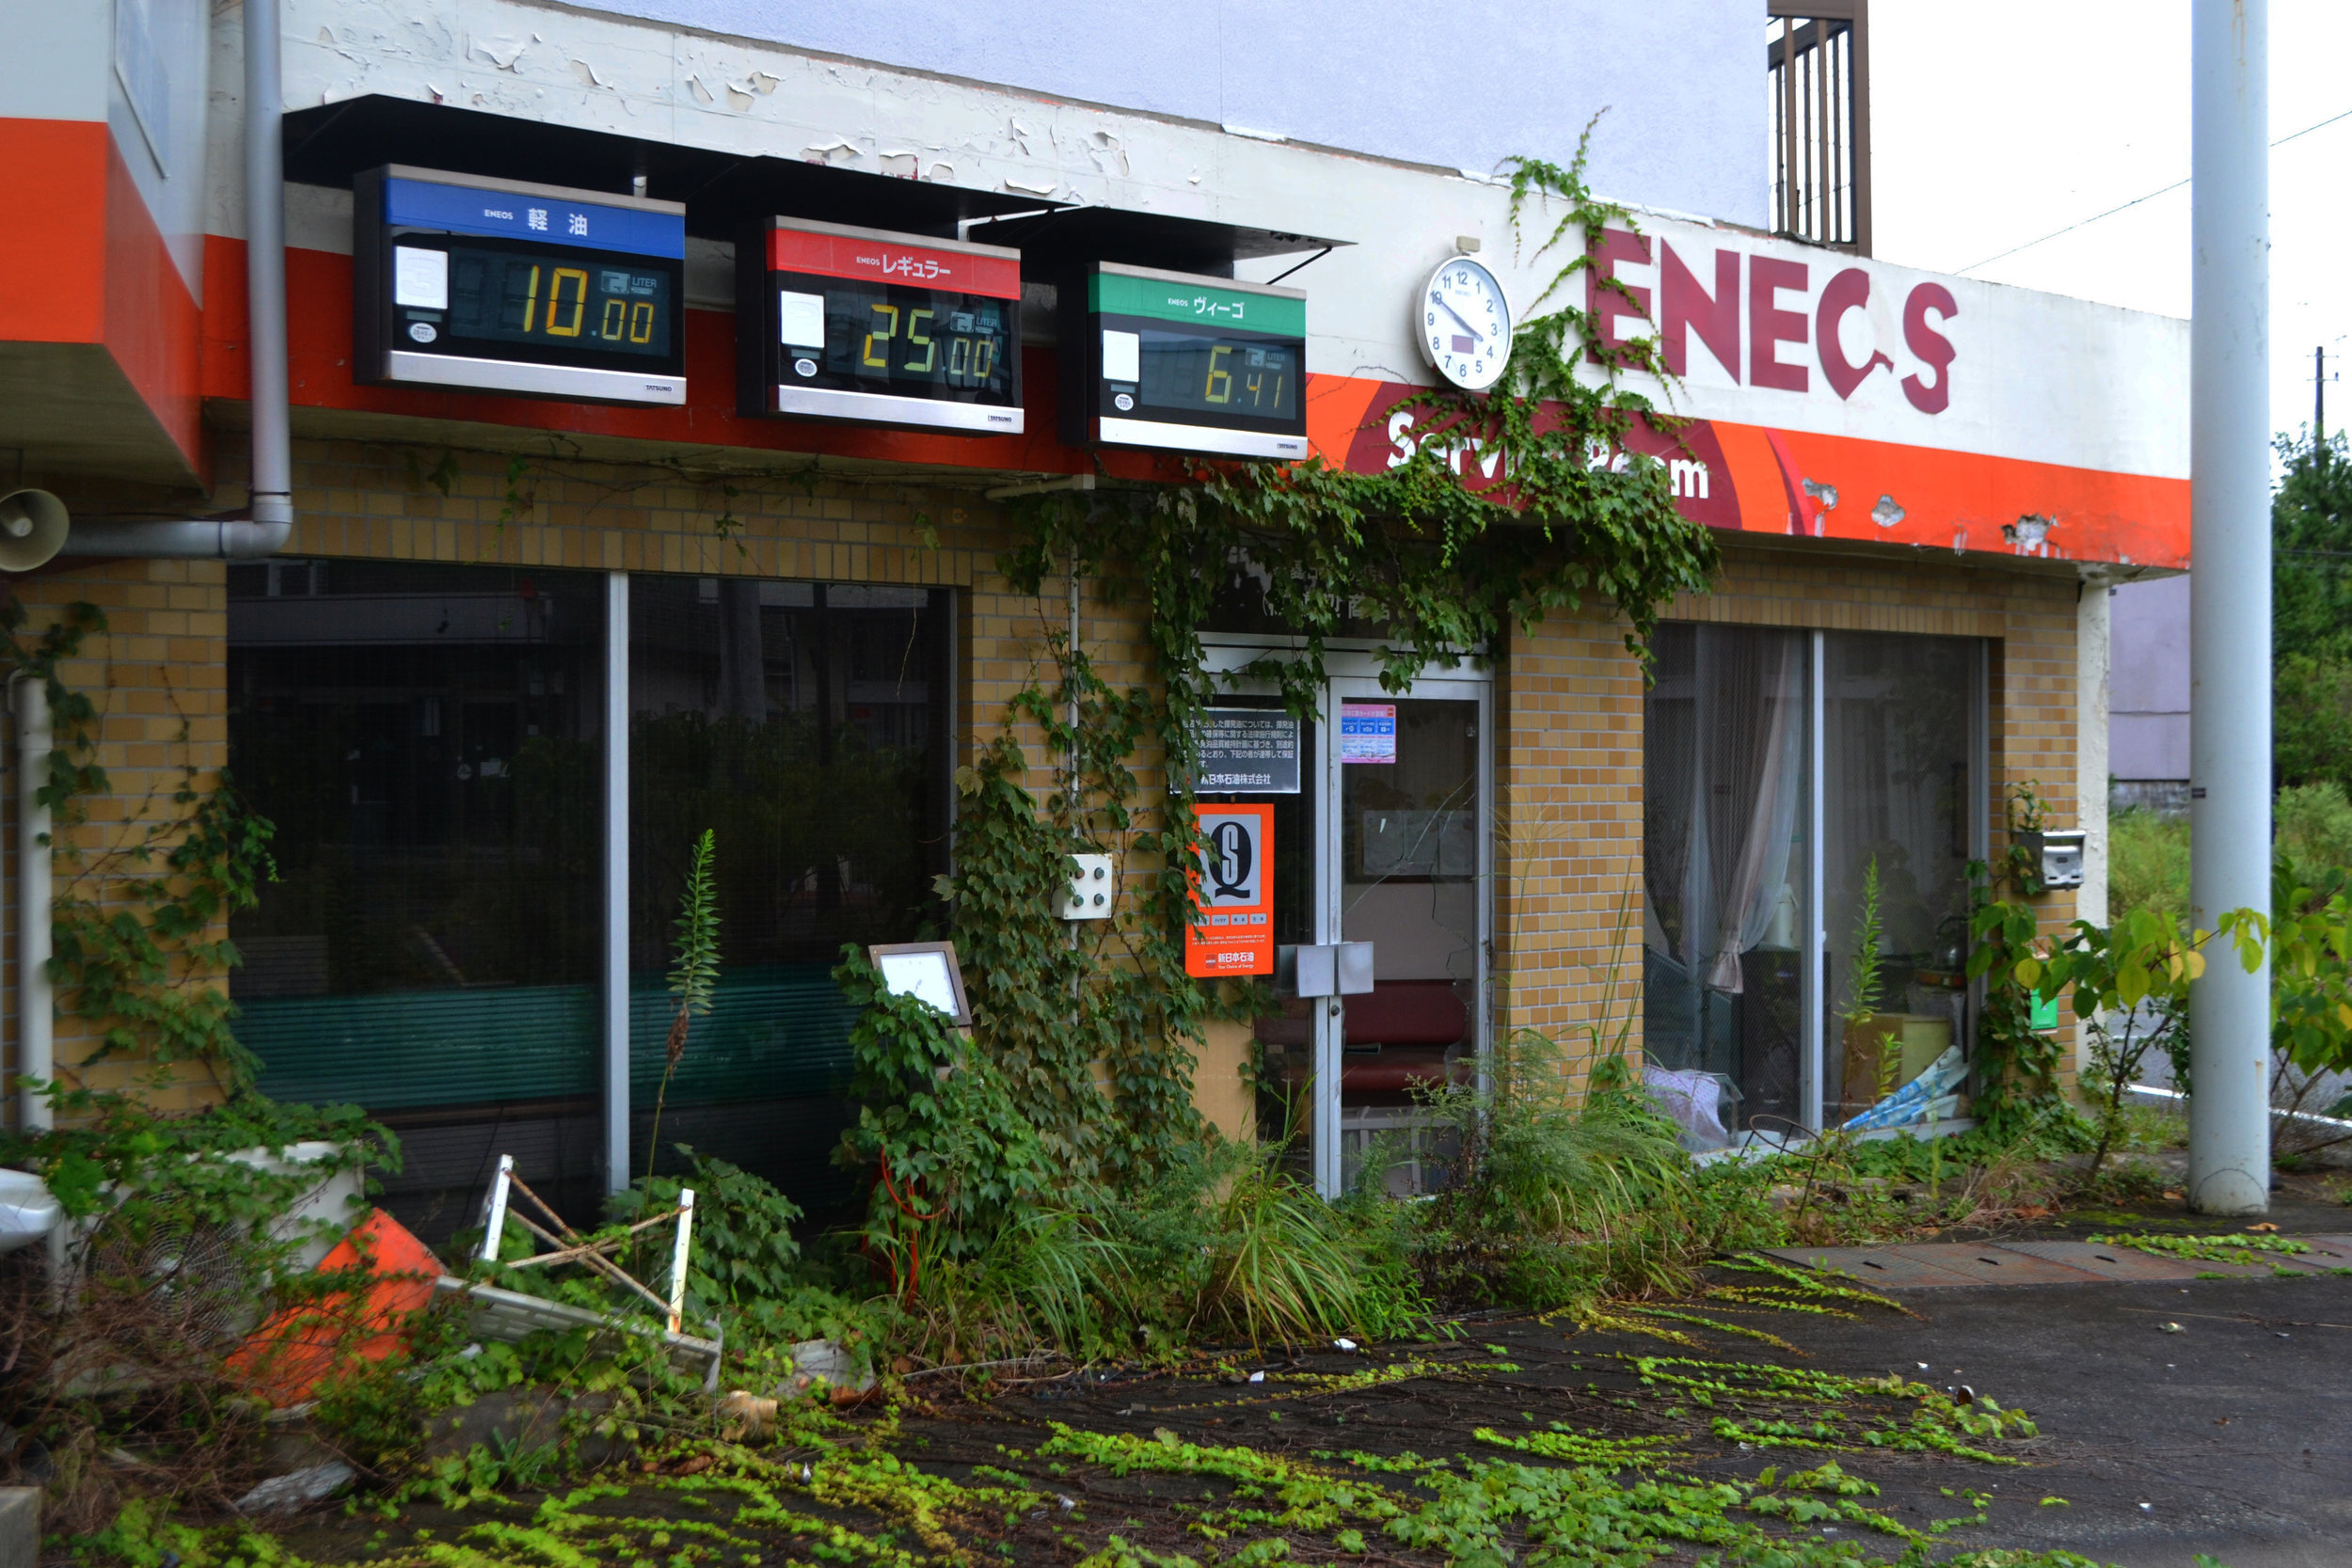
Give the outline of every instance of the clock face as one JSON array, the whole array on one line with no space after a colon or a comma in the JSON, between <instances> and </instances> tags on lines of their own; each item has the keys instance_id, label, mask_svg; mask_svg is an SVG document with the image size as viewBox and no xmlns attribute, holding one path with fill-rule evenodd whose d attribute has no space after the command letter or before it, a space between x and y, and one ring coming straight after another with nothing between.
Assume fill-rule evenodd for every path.
<instances>
[{"instance_id":1,"label":"clock face","mask_svg":"<svg viewBox=\"0 0 2352 1568\"><path fill-rule=\"evenodd\" d=\"M1416 334L1427 361L1443 378L1465 390L1485 391L1498 383L1510 352L1513 325L1509 304L1499 282L1480 262L1457 254L1435 270L1418 296L1414 316Z\"/></svg>"}]
</instances>

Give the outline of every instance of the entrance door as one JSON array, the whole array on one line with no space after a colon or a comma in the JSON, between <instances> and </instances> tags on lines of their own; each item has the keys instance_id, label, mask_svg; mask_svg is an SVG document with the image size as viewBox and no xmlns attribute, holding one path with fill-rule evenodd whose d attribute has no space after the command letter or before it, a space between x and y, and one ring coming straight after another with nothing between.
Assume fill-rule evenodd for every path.
<instances>
[{"instance_id":1,"label":"entrance door","mask_svg":"<svg viewBox=\"0 0 2352 1568\"><path fill-rule=\"evenodd\" d=\"M1401 695L1385 692L1375 679L1335 678L1328 707L1339 733L1324 775L1328 810L1324 845L1335 941L1371 945L1373 987L1325 1009L1327 1064L1316 1079L1317 1185L1334 1195L1370 1175L1399 1195L1422 1190L1431 1182L1424 1106L1427 1094L1474 1074L1483 1050L1491 846L1486 809L1489 682L1429 677ZM1364 1171L1364 1160L1380 1149L1396 1158L1381 1173Z\"/></svg>"},{"instance_id":2,"label":"entrance door","mask_svg":"<svg viewBox=\"0 0 2352 1568\"><path fill-rule=\"evenodd\" d=\"M1265 1134L1291 1138L1294 1156L1326 1196L1337 1196L1371 1173L1395 1193L1424 1190L1438 1176L1425 1152L1425 1093L1474 1075L1486 1042L1486 976L1490 929L1491 679L1458 666L1424 676L1402 694L1382 689L1370 654L1331 653L1317 719L1302 734L1300 792L1274 798L1275 941L1284 948L1359 942L1371 947L1371 990L1337 997L1286 997L1257 1027L1269 1092L1261 1111ZM1263 644L1210 649L1213 665L1236 671L1269 651ZM1279 705L1264 689L1235 679L1231 701L1248 705ZM1378 1151L1390 1160L1383 1171L1366 1173L1364 1161Z\"/></svg>"}]
</instances>

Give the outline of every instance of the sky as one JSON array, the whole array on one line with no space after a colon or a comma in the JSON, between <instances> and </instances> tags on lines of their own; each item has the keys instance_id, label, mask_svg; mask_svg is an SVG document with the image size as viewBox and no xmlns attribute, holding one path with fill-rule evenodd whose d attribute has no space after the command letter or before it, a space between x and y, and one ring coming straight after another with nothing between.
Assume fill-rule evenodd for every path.
<instances>
[{"instance_id":1,"label":"sky","mask_svg":"<svg viewBox=\"0 0 2352 1568\"><path fill-rule=\"evenodd\" d=\"M2191 305L2188 0L1991 0L1964 7L1948 0L1874 0L1870 8L1874 254L1883 260L2185 318ZM2352 210L2344 193L2352 161L2352 0L2270 0L2269 117L2272 142L2338 116L2348 116L2271 150L2271 427L2297 431L2312 420L2312 349L2325 345L2330 360L2328 427L2352 428L2352 379L2334 383L2334 360L2352 357Z\"/></svg>"}]
</instances>

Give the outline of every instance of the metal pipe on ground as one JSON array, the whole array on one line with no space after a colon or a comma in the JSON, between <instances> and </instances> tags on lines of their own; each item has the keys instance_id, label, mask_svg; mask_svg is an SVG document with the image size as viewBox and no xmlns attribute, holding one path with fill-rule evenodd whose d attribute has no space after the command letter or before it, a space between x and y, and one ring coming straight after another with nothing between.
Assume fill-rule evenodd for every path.
<instances>
[{"instance_id":1,"label":"metal pipe on ground","mask_svg":"<svg viewBox=\"0 0 2352 1568\"><path fill-rule=\"evenodd\" d=\"M2233 909L2268 911L2271 851L2271 590L2267 232L2267 0L2194 0L2192 14L2192 231L2191 919L2206 930ZM2269 1186L2269 964L2248 973L2233 952L2216 951L2191 990L2193 1093L2190 1109L2188 1202L2198 1212L2236 1215L2266 1211Z\"/></svg>"}]
</instances>

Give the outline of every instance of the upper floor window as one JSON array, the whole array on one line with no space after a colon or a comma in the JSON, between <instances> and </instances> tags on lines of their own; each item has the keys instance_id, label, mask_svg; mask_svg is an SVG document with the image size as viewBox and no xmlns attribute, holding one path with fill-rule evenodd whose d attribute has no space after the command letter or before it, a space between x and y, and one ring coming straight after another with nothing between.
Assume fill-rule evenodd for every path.
<instances>
[{"instance_id":1,"label":"upper floor window","mask_svg":"<svg viewBox=\"0 0 2352 1568\"><path fill-rule=\"evenodd\" d=\"M1770 146L1773 230L1784 235L1867 255L1871 248L1869 156L1867 0L1766 0Z\"/></svg>"}]
</instances>

